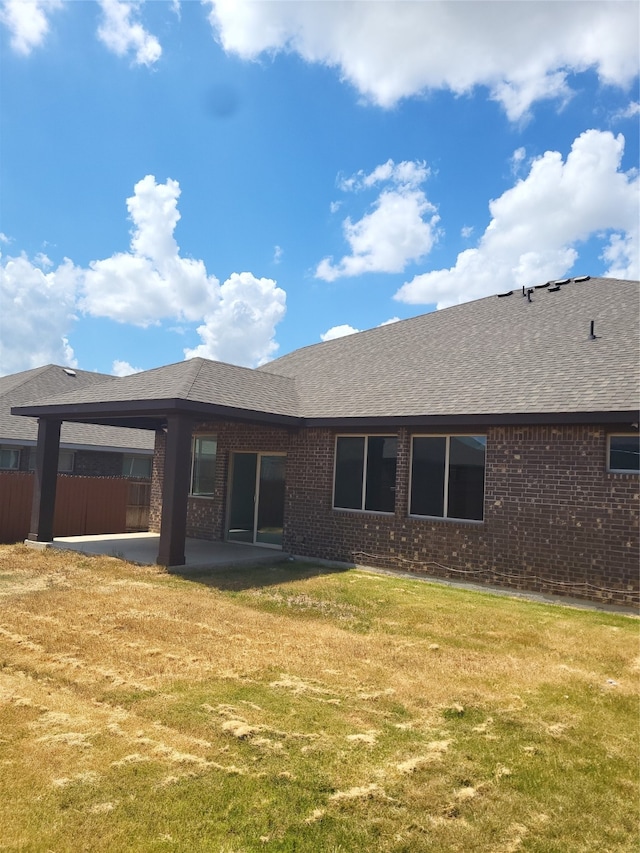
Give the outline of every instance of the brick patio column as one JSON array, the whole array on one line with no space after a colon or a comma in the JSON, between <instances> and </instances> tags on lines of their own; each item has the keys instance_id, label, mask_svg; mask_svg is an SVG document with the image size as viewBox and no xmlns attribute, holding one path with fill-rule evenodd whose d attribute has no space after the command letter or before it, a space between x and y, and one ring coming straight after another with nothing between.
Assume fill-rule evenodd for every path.
<instances>
[{"instance_id":1,"label":"brick patio column","mask_svg":"<svg viewBox=\"0 0 640 853\"><path fill-rule=\"evenodd\" d=\"M156 563L166 566L177 566L185 564L185 552L187 505L190 481L191 445L192 419L188 415L177 414L168 416L167 421L166 449L165 453L159 552Z\"/></svg>"},{"instance_id":2,"label":"brick patio column","mask_svg":"<svg viewBox=\"0 0 640 853\"><path fill-rule=\"evenodd\" d=\"M53 538L53 523L54 519L61 421L40 418L38 422L38 432L34 478L34 484L30 530L27 540L41 542L51 542Z\"/></svg>"}]
</instances>

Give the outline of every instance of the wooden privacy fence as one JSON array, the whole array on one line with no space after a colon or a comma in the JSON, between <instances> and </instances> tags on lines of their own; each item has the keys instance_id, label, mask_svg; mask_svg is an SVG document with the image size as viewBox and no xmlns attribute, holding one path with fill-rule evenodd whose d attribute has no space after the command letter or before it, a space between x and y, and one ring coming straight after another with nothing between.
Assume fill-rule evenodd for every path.
<instances>
[{"instance_id":1,"label":"wooden privacy fence","mask_svg":"<svg viewBox=\"0 0 640 853\"><path fill-rule=\"evenodd\" d=\"M148 483L119 478L86 477L58 475L54 524L54 536L83 535L130 532L147 529L150 488ZM34 475L30 472L6 472L0 472L0 542L7 543L23 541L29 532L33 492Z\"/></svg>"}]
</instances>

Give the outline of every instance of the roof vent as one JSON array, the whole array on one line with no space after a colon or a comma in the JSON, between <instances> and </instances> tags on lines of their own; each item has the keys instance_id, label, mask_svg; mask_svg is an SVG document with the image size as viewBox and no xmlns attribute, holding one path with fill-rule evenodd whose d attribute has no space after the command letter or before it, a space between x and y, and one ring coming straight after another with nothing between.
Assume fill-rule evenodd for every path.
<instances>
[{"instance_id":1,"label":"roof vent","mask_svg":"<svg viewBox=\"0 0 640 853\"><path fill-rule=\"evenodd\" d=\"M583 275L585 276L575 277L573 280L574 282L579 283L584 282L590 280L591 277L588 275Z\"/></svg>"},{"instance_id":2,"label":"roof vent","mask_svg":"<svg viewBox=\"0 0 640 853\"><path fill-rule=\"evenodd\" d=\"M565 279L557 280L553 283L558 286L560 286L571 282L571 278L567 278Z\"/></svg>"},{"instance_id":3,"label":"roof vent","mask_svg":"<svg viewBox=\"0 0 640 853\"><path fill-rule=\"evenodd\" d=\"M552 282L546 282L545 284L537 285L536 284L535 289L541 289L548 288L551 283Z\"/></svg>"},{"instance_id":4,"label":"roof vent","mask_svg":"<svg viewBox=\"0 0 640 853\"><path fill-rule=\"evenodd\" d=\"M513 290L509 290L511 291L505 292L506 293L497 294L498 298L503 298L509 296L513 294Z\"/></svg>"},{"instance_id":5,"label":"roof vent","mask_svg":"<svg viewBox=\"0 0 640 853\"><path fill-rule=\"evenodd\" d=\"M63 368L64 373L72 377L76 377L77 375L76 371L70 368Z\"/></svg>"},{"instance_id":6,"label":"roof vent","mask_svg":"<svg viewBox=\"0 0 640 853\"><path fill-rule=\"evenodd\" d=\"M594 329L595 325L595 321L591 319L590 324L590 329L589 340L595 340L598 338L596 337Z\"/></svg>"}]
</instances>

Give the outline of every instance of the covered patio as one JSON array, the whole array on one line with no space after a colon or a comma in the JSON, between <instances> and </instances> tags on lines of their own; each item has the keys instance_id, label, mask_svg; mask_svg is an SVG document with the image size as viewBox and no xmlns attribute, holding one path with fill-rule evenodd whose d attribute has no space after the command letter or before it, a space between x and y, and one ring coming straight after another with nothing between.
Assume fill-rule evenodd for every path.
<instances>
[{"instance_id":1,"label":"covered patio","mask_svg":"<svg viewBox=\"0 0 640 853\"><path fill-rule=\"evenodd\" d=\"M125 536L84 543L74 550L105 549L89 553L116 553L138 562L172 566L206 566L283 559L283 551L224 541L188 540L187 535L187 511L190 492L193 430L196 424L218 420L259 427L299 428L301 421L298 412L298 403L291 379L235 366L195 358L180 363L100 383L95 386L30 404L12 407L12 414L38 418L38 428L31 523L27 542L59 546L63 539L53 537L60 435L63 421L150 430L156 433L156 445L161 442L163 459L159 488L161 492L159 531L136 543ZM71 537L76 543L88 537Z\"/></svg>"},{"instance_id":2,"label":"covered patio","mask_svg":"<svg viewBox=\"0 0 640 853\"><path fill-rule=\"evenodd\" d=\"M81 536L57 537L45 546L63 550L70 550L91 555L99 555L115 557L142 565L154 565L157 561L160 533L142 533L90 535ZM185 562L178 567L182 570L216 568L248 564L281 562L289 556L280 550L267 549L261 546L187 538L185 542ZM28 546L37 547L45 544L26 541Z\"/></svg>"}]
</instances>

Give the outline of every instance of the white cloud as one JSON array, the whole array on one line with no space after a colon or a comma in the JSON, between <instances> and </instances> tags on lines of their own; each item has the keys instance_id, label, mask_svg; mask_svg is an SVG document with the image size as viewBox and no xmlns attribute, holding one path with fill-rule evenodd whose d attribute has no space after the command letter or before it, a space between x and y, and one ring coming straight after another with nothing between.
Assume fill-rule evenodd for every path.
<instances>
[{"instance_id":1,"label":"white cloud","mask_svg":"<svg viewBox=\"0 0 640 853\"><path fill-rule=\"evenodd\" d=\"M638 179L636 170L626 174L620 170L625 138L606 132L588 130L575 139L565 162L558 151L549 151L532 162L528 175L490 204L491 222L476 246L459 254L454 267L424 273L405 283L395 295L396 299L413 304L436 304L439 308L487 295L564 276L578 259L577 244L594 236L609 240L602 255L610 266L604 275L638 279L640 272L638 257Z\"/></svg>"},{"instance_id":2,"label":"white cloud","mask_svg":"<svg viewBox=\"0 0 640 853\"><path fill-rule=\"evenodd\" d=\"M422 259L431 249L437 235L436 228L439 218L434 207L420 188L420 184L427 179L429 172L424 162L405 161L397 164L389 160L366 175L362 170L351 177L339 179L339 187L346 191L362 190L384 183L392 185L381 190L371 212L354 223L349 216L343 222L343 232L352 252L334 265L332 258L324 258L317 266L315 277L332 282L337 278L355 276L368 272L402 272L408 263Z\"/></svg>"},{"instance_id":3,"label":"white cloud","mask_svg":"<svg viewBox=\"0 0 640 853\"><path fill-rule=\"evenodd\" d=\"M115 359L112 364L112 374L118 377L128 376L137 373L142 372L143 368L134 367L126 361Z\"/></svg>"},{"instance_id":4,"label":"white cloud","mask_svg":"<svg viewBox=\"0 0 640 853\"><path fill-rule=\"evenodd\" d=\"M638 73L638 13L636 3L583 0L559 0L553 3L455 2L444 0L405 3L361 2L320 3L302 2L255 2L251 0L202 0L210 9L210 23L225 50L253 60L264 52L294 51L307 61L333 67L366 98L383 107L393 106L398 100L432 90L448 89L458 95L471 92L476 86L485 86L513 121L523 117L535 101L551 98L565 100L571 95L567 75L594 69L603 84L627 87Z\"/></svg>"},{"instance_id":5,"label":"white cloud","mask_svg":"<svg viewBox=\"0 0 640 853\"><path fill-rule=\"evenodd\" d=\"M51 363L77 366L73 351L68 342L68 335L75 321L75 295L81 271L67 258L57 269L46 272L23 255L16 257L0 257L0 301L3 313L2 334L0 338L0 363L3 375Z\"/></svg>"},{"instance_id":6,"label":"white cloud","mask_svg":"<svg viewBox=\"0 0 640 853\"><path fill-rule=\"evenodd\" d=\"M248 272L233 275L221 285L216 277L208 274L203 261L182 257L173 233L180 217L177 205L180 192L179 182L169 179L163 184L157 184L154 176L148 175L134 186L134 195L127 200L127 207L134 225L129 252L116 254L104 260L93 261L85 274L80 308L91 314L141 326L145 326L169 318L179 321L204 321L197 330L203 342L197 348L184 350L187 358L197 355L247 365L262 363L276 351L275 327L285 314L286 293L270 279L258 279Z\"/></svg>"},{"instance_id":7,"label":"white cloud","mask_svg":"<svg viewBox=\"0 0 640 853\"><path fill-rule=\"evenodd\" d=\"M361 331L347 324L343 324L341 325L333 326L325 332L320 335L321 341L325 342L336 339L357 333Z\"/></svg>"},{"instance_id":8,"label":"white cloud","mask_svg":"<svg viewBox=\"0 0 640 853\"><path fill-rule=\"evenodd\" d=\"M0 243L7 244L11 242L11 238L2 232L0 232Z\"/></svg>"},{"instance_id":9,"label":"white cloud","mask_svg":"<svg viewBox=\"0 0 640 853\"><path fill-rule=\"evenodd\" d=\"M274 248L273 262L276 264L280 263L283 255L283 250L280 245L275 245Z\"/></svg>"},{"instance_id":10,"label":"white cloud","mask_svg":"<svg viewBox=\"0 0 640 853\"><path fill-rule=\"evenodd\" d=\"M217 309L204 317L204 324L196 329L202 340L201 344L193 349L185 349L185 358L191 358L197 356L249 366L262 364L273 358L278 347L274 339L275 327L284 317L286 310L286 294L273 280L264 278L259 279L247 272L233 274L220 288L220 300Z\"/></svg>"},{"instance_id":11,"label":"white cloud","mask_svg":"<svg viewBox=\"0 0 640 853\"><path fill-rule=\"evenodd\" d=\"M640 115L640 102L631 101L626 108L615 113L613 117L616 120L620 120L633 119Z\"/></svg>"},{"instance_id":12,"label":"white cloud","mask_svg":"<svg viewBox=\"0 0 640 853\"><path fill-rule=\"evenodd\" d=\"M332 327L322 334L320 336L321 340L324 342L357 333L361 331L347 324L343 324ZM393 317L379 324L380 327L399 322L400 318L398 317Z\"/></svg>"},{"instance_id":13,"label":"white cloud","mask_svg":"<svg viewBox=\"0 0 640 853\"><path fill-rule=\"evenodd\" d=\"M26 56L30 54L34 48L39 47L43 42L49 30L49 16L56 10L62 7L62 0L4 0L0 5L0 20L7 28L11 34L11 46L16 52Z\"/></svg>"},{"instance_id":14,"label":"white cloud","mask_svg":"<svg viewBox=\"0 0 640 853\"><path fill-rule=\"evenodd\" d=\"M150 66L160 59L162 47L156 37L147 32L140 22L135 19L140 7L140 3L133 0L99 0L103 13L103 22L98 30L98 37L110 51L121 57L131 52L135 53L134 64Z\"/></svg>"},{"instance_id":15,"label":"white cloud","mask_svg":"<svg viewBox=\"0 0 640 853\"><path fill-rule=\"evenodd\" d=\"M145 327L166 318L194 321L214 312L219 302L219 283L215 276L209 276L202 261L181 257L173 233L180 217L177 207L180 190L178 182L170 179L164 184L158 184L151 174L135 184L133 196L127 199L127 207L134 226L129 252L115 254L103 260L92 261L84 277L80 308L93 316L100 316Z\"/></svg>"},{"instance_id":16,"label":"white cloud","mask_svg":"<svg viewBox=\"0 0 640 853\"><path fill-rule=\"evenodd\" d=\"M0 280L4 322L0 358L3 371L13 372L52 361L70 363L74 355L66 340L78 312L143 327L166 320L182 323L199 323L197 330L202 343L194 349L184 351L187 358L196 355L251 366L267 361L276 352L275 328L286 312L286 294L273 280L255 277L251 272L234 273L221 285L216 277L208 274L203 261L182 257L173 233L180 217L177 207L180 185L169 178L163 185L150 174L137 183L127 205L133 225L130 250L91 262L87 270L77 267L68 259L55 269L46 255L42 254L31 260L24 256L0 259ZM112 369L119 376L136 369L125 362L115 360Z\"/></svg>"},{"instance_id":17,"label":"white cloud","mask_svg":"<svg viewBox=\"0 0 640 853\"><path fill-rule=\"evenodd\" d=\"M515 150L511 158L511 170L512 174L517 175L520 171L523 164L526 158L526 148L522 146Z\"/></svg>"}]
</instances>

